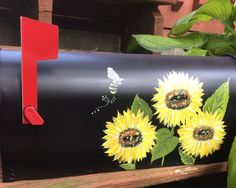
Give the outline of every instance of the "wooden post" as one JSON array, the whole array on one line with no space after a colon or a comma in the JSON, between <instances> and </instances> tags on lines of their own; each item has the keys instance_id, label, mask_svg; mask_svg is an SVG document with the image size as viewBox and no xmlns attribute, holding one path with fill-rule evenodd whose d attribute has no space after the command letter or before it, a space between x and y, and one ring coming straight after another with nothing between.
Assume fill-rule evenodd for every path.
<instances>
[{"instance_id":1,"label":"wooden post","mask_svg":"<svg viewBox=\"0 0 236 188\"><path fill-rule=\"evenodd\" d=\"M52 18L53 4L53 0L38 0L38 17L39 21L50 23L52 23Z\"/></svg>"},{"instance_id":2,"label":"wooden post","mask_svg":"<svg viewBox=\"0 0 236 188\"><path fill-rule=\"evenodd\" d=\"M153 22L154 27L153 32L154 35L163 35L164 24L164 20L163 16L160 12L157 7L156 8L153 13L154 23Z\"/></svg>"},{"instance_id":3,"label":"wooden post","mask_svg":"<svg viewBox=\"0 0 236 188\"><path fill-rule=\"evenodd\" d=\"M3 174L2 161L2 156L0 152L0 182L3 182Z\"/></svg>"},{"instance_id":4,"label":"wooden post","mask_svg":"<svg viewBox=\"0 0 236 188\"><path fill-rule=\"evenodd\" d=\"M207 175L221 173L226 172L227 168L227 162L221 162L219 163L205 164L203 165L177 166L157 168L147 169L143 170L125 171L109 173L103 173L87 175L71 177L53 179L43 180L19 181L20 182L6 183L0 184L0 188L2 187L7 188L16 188L20 187L27 188L35 188L48 187L53 188L64 187L95 188L101 187L106 188L117 188L115 187L124 188L136 188L162 184L167 183L189 179Z\"/></svg>"},{"instance_id":5,"label":"wooden post","mask_svg":"<svg viewBox=\"0 0 236 188\"><path fill-rule=\"evenodd\" d=\"M163 35L164 25L164 20L163 16L159 10L158 7L156 7L152 14L153 14L153 34L156 35L162 36ZM159 52L153 52L153 54L157 55L161 55L161 53Z\"/></svg>"},{"instance_id":6,"label":"wooden post","mask_svg":"<svg viewBox=\"0 0 236 188\"><path fill-rule=\"evenodd\" d=\"M132 39L131 35L134 34L144 34L159 35L163 35L163 26L164 22L163 17L159 10L157 5L150 5L136 4L136 6L132 7L129 8L125 16L124 15L125 18L124 22L125 22L123 31L122 35L121 46L122 52L126 52L128 46L132 43L134 39ZM131 52L134 53L144 53L148 52L146 50L138 49L132 49ZM130 52L130 49L127 51ZM154 53L157 54L161 54L159 53Z\"/></svg>"}]
</instances>

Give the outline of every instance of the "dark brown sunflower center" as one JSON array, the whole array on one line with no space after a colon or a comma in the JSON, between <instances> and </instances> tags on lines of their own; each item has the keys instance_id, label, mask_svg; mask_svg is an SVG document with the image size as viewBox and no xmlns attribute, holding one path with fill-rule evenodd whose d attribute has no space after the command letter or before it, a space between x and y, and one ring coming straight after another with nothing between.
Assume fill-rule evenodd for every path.
<instances>
[{"instance_id":1,"label":"dark brown sunflower center","mask_svg":"<svg viewBox=\"0 0 236 188\"><path fill-rule=\"evenodd\" d=\"M168 108L175 110L180 110L185 108L189 106L190 102L190 96L187 90L181 89L179 90L174 90L168 93L167 94L165 100L165 102Z\"/></svg>"},{"instance_id":2,"label":"dark brown sunflower center","mask_svg":"<svg viewBox=\"0 0 236 188\"><path fill-rule=\"evenodd\" d=\"M199 141L206 141L212 138L213 138L214 134L214 130L211 127L207 126L202 126L198 128L196 128L194 129L193 134L194 139L195 139Z\"/></svg>"},{"instance_id":3,"label":"dark brown sunflower center","mask_svg":"<svg viewBox=\"0 0 236 188\"><path fill-rule=\"evenodd\" d=\"M121 132L119 138L119 143L124 147L134 147L138 145L138 144L142 142L142 135L140 131L136 129L130 128L128 129L127 129Z\"/></svg>"}]
</instances>

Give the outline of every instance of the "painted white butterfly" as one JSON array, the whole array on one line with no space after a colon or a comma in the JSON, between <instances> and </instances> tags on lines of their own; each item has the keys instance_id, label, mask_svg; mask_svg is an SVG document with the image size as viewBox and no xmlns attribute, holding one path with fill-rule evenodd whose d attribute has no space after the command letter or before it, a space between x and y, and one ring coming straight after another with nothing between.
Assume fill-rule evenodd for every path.
<instances>
[{"instance_id":1,"label":"painted white butterfly","mask_svg":"<svg viewBox=\"0 0 236 188\"><path fill-rule=\"evenodd\" d=\"M107 69L107 76L110 80L111 81L109 87L110 93L114 95L115 93L116 95L117 90L120 84L121 86L122 82L124 79L119 77L118 73L113 69L114 68L109 67Z\"/></svg>"}]
</instances>

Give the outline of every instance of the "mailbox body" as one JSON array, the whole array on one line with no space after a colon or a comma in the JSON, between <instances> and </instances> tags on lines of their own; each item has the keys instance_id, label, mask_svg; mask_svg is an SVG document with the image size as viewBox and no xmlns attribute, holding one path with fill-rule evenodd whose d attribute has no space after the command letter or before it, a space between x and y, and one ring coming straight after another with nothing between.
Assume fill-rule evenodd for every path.
<instances>
[{"instance_id":1,"label":"mailbox body","mask_svg":"<svg viewBox=\"0 0 236 188\"><path fill-rule=\"evenodd\" d=\"M5 181L28 179L48 178L108 171L115 171L120 170L117 163L105 154L102 147L105 125L106 121L112 121L112 117L130 107L134 97L137 93L150 104L157 85L157 79L161 79L171 71L182 71L187 73L191 76L197 77L202 81L205 94L204 100L208 97L224 82L230 78L230 99L226 115L224 119L226 126L227 136L221 150L197 163L208 163L227 160L228 153L235 133L236 112L235 108L236 100L236 65L232 57L199 57L136 55L105 53L88 53L66 52L60 53L57 61L47 61L38 63L38 109L45 121L45 125L36 127L22 124L21 97L21 53L17 51L8 51L0 50L0 120L1 148L4 177ZM109 94L109 87L110 81L107 77L107 67L112 67L124 80L117 90L115 103L109 105L93 115L91 113L94 109L102 104L101 97ZM177 165L181 164L177 151L166 158L166 165ZM150 156L139 164L138 168L158 167L159 161L150 165ZM153 123L159 128L163 126L154 118Z\"/></svg>"}]
</instances>

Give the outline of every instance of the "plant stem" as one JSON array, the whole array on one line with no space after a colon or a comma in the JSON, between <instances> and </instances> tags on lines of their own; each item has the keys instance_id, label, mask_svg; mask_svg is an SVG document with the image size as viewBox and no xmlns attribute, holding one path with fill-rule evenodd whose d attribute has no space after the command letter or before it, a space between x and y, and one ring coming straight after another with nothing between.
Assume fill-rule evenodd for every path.
<instances>
[{"instance_id":1,"label":"plant stem","mask_svg":"<svg viewBox=\"0 0 236 188\"><path fill-rule=\"evenodd\" d=\"M165 156L162 157L161 166L162 168L164 164L165 157Z\"/></svg>"},{"instance_id":2,"label":"plant stem","mask_svg":"<svg viewBox=\"0 0 236 188\"><path fill-rule=\"evenodd\" d=\"M171 134L174 135L174 125L171 130Z\"/></svg>"},{"instance_id":3,"label":"plant stem","mask_svg":"<svg viewBox=\"0 0 236 188\"><path fill-rule=\"evenodd\" d=\"M224 22L223 23L228 30L235 36L236 36L236 30L233 28L228 24Z\"/></svg>"}]
</instances>

